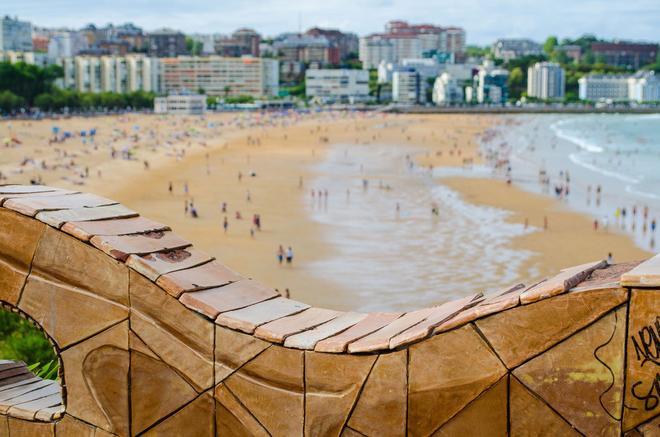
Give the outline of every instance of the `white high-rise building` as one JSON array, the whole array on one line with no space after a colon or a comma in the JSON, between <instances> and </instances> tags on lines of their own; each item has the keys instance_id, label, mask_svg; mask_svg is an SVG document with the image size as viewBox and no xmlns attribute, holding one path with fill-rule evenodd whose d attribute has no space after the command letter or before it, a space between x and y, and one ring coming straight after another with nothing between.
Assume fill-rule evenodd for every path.
<instances>
[{"instance_id":1,"label":"white high-rise building","mask_svg":"<svg viewBox=\"0 0 660 437\"><path fill-rule=\"evenodd\" d=\"M83 50L87 49L89 46L87 40L82 32L74 31L65 31L56 31L51 34L48 45L48 57L51 62L56 62L59 58L73 57L78 55Z\"/></svg>"},{"instance_id":2,"label":"white high-rise building","mask_svg":"<svg viewBox=\"0 0 660 437\"><path fill-rule=\"evenodd\" d=\"M413 70L406 71L397 71L393 73L392 95L392 99L394 102L406 104L416 104L420 102L421 87L420 74Z\"/></svg>"},{"instance_id":3,"label":"white high-rise building","mask_svg":"<svg viewBox=\"0 0 660 437\"><path fill-rule=\"evenodd\" d=\"M432 98L433 101L436 105L443 106L459 103L463 101L463 90L458 80L445 71L435 80L433 89Z\"/></svg>"},{"instance_id":4,"label":"white high-rise building","mask_svg":"<svg viewBox=\"0 0 660 437\"><path fill-rule=\"evenodd\" d=\"M310 98L317 98L323 101L335 101L343 103L349 103L362 102L369 99L369 72L365 70L333 69L307 69L305 75L306 95Z\"/></svg>"},{"instance_id":5,"label":"white high-rise building","mask_svg":"<svg viewBox=\"0 0 660 437\"><path fill-rule=\"evenodd\" d=\"M377 35L373 35L360 38L359 47L359 58L362 63L363 69L370 69L377 68L381 61L387 62L394 62L394 44L387 38Z\"/></svg>"},{"instance_id":6,"label":"white high-rise building","mask_svg":"<svg viewBox=\"0 0 660 437\"><path fill-rule=\"evenodd\" d=\"M559 64L548 62L538 62L528 68L527 87L527 96L545 100L563 99L565 92L565 73Z\"/></svg>"},{"instance_id":7,"label":"white high-rise building","mask_svg":"<svg viewBox=\"0 0 660 437\"><path fill-rule=\"evenodd\" d=\"M0 51L12 51L29 52L33 50L32 37L32 28L31 23L22 21L20 21L16 18L13 19L8 16L0 17Z\"/></svg>"}]
</instances>

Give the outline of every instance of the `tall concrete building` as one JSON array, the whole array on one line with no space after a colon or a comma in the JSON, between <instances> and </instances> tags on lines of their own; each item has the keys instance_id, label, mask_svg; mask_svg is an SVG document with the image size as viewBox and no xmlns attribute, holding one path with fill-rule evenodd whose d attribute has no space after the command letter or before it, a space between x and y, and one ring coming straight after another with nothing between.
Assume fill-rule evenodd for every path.
<instances>
[{"instance_id":1,"label":"tall concrete building","mask_svg":"<svg viewBox=\"0 0 660 437\"><path fill-rule=\"evenodd\" d=\"M476 101L481 104L486 103L502 105L506 103L508 99L508 84L509 72L505 69L495 67L492 61L485 61L483 65L479 67L478 72L474 79L475 85L471 88L477 92L473 93L472 98L476 97ZM466 92L466 101L468 96Z\"/></svg>"},{"instance_id":2,"label":"tall concrete building","mask_svg":"<svg viewBox=\"0 0 660 437\"><path fill-rule=\"evenodd\" d=\"M397 63L406 58L421 58L432 54L441 55L449 59L456 60L464 57L465 47L465 32L462 28L452 27L445 28L428 24L412 25L404 21L397 20L387 23L384 33L371 34L360 39L359 56L365 69L377 68L381 61Z\"/></svg>"},{"instance_id":3,"label":"tall concrete building","mask_svg":"<svg viewBox=\"0 0 660 437\"><path fill-rule=\"evenodd\" d=\"M181 56L173 58L160 58L162 92L170 94L203 90L207 95L224 97L237 96L265 97L278 95L279 87L279 66L277 60L264 58L245 57L228 57L212 56L204 57Z\"/></svg>"},{"instance_id":4,"label":"tall concrete building","mask_svg":"<svg viewBox=\"0 0 660 437\"><path fill-rule=\"evenodd\" d=\"M308 69L305 74L306 96L309 98L316 98L324 102L332 102L349 103L362 102L369 99L369 72L365 70L345 69Z\"/></svg>"},{"instance_id":5,"label":"tall concrete building","mask_svg":"<svg viewBox=\"0 0 660 437\"><path fill-rule=\"evenodd\" d=\"M160 81L159 60L139 54L130 54L124 57L112 56L81 56L62 58L58 62L64 71L64 76L58 83L62 88L91 93L108 92L125 93L139 91L153 92L157 93L161 92Z\"/></svg>"},{"instance_id":6,"label":"tall concrete building","mask_svg":"<svg viewBox=\"0 0 660 437\"><path fill-rule=\"evenodd\" d=\"M149 33L147 36L147 42L148 52L150 56L161 57L175 57L175 56L187 54L187 50L185 40L185 35L178 31L164 28Z\"/></svg>"},{"instance_id":7,"label":"tall concrete building","mask_svg":"<svg viewBox=\"0 0 660 437\"><path fill-rule=\"evenodd\" d=\"M32 37L32 28L31 23L23 21L19 21L18 18L12 18L8 16L0 17L0 50L5 51L14 51L29 52L33 50Z\"/></svg>"},{"instance_id":8,"label":"tall concrete building","mask_svg":"<svg viewBox=\"0 0 660 437\"><path fill-rule=\"evenodd\" d=\"M421 94L421 81L419 73L412 69L393 72L392 95L392 100L395 102L405 104L416 104L420 102Z\"/></svg>"},{"instance_id":9,"label":"tall concrete building","mask_svg":"<svg viewBox=\"0 0 660 437\"><path fill-rule=\"evenodd\" d=\"M527 85L527 96L545 100L563 99L565 94L565 73L559 64L548 62L539 62L528 68Z\"/></svg>"}]
</instances>

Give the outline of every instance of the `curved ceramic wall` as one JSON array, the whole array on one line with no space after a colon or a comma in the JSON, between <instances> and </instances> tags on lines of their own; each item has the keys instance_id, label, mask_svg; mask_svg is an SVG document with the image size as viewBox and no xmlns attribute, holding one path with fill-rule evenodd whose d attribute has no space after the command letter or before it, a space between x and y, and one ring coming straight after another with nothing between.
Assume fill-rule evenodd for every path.
<instances>
[{"instance_id":1,"label":"curved ceramic wall","mask_svg":"<svg viewBox=\"0 0 660 437\"><path fill-rule=\"evenodd\" d=\"M29 317L51 338L62 364L57 396L32 385L48 383L19 372L21 365L0 361L0 435L163 435L220 436L269 435L416 436L439 435L658 435L660 406L660 256L645 262L607 266L603 261L575 267L530 287L518 286L487 296L476 294L444 305L403 313L344 313L310 306L280 296L277 291L230 271L163 226L105 198L45 186L0 186L0 300L5 308Z\"/></svg>"}]
</instances>

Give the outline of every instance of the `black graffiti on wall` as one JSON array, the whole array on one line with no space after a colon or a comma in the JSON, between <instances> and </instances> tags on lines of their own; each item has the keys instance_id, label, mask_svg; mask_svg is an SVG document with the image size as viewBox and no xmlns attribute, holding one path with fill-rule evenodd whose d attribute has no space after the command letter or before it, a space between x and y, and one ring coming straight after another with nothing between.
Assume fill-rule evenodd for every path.
<instances>
[{"instance_id":1,"label":"black graffiti on wall","mask_svg":"<svg viewBox=\"0 0 660 437\"><path fill-rule=\"evenodd\" d=\"M644 402L644 407L646 411L654 410L660 403L660 316L656 316L655 322L643 327L636 333L631 336L632 344L637 362L640 367L651 366L659 368L655 373L655 377L650 380L633 382L631 386L631 393L634 398Z\"/></svg>"}]
</instances>

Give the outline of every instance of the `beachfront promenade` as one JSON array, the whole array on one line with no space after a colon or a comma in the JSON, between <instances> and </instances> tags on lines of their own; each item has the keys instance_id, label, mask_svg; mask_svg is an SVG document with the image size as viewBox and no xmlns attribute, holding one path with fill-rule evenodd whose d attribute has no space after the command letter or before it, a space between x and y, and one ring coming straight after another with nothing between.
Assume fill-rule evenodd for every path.
<instances>
[{"instance_id":1,"label":"beachfront promenade","mask_svg":"<svg viewBox=\"0 0 660 437\"><path fill-rule=\"evenodd\" d=\"M61 365L58 383L39 380L20 363L0 361L0 435L193 435L197 436L296 435L576 435L657 435L660 412L658 385L658 310L660 306L660 256L647 261L609 266L601 261L566 269L556 276L528 287L520 285L485 296L479 293L438 306L402 313L355 313L315 308L280 296L278 291L229 270L162 225L104 197L42 186L0 185L0 303L35 323L51 341Z\"/></svg>"}]
</instances>

